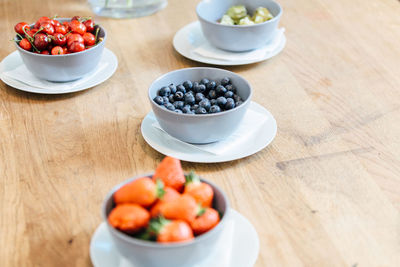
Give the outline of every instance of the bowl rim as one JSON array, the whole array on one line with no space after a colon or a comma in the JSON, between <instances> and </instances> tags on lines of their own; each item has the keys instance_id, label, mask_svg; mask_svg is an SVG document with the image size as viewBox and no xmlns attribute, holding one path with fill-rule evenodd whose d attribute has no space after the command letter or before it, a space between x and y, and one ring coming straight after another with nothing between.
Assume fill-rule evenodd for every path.
<instances>
[{"instance_id":1,"label":"bowl rim","mask_svg":"<svg viewBox=\"0 0 400 267\"><path fill-rule=\"evenodd\" d=\"M261 23L250 25L227 25L219 23L206 19L202 16L200 14L199 9L200 5L209 0L203 0L199 2L196 7L196 13L199 19L205 22L215 25L222 26L220 27L234 28L239 29L237 28L242 28L244 29L254 27L259 27L262 25L268 24L280 19L280 18L282 15L283 11L282 7L277 1L273 0L269 0L269 1L274 3L275 4L279 7L279 13L271 19L263 22Z\"/></svg>"},{"instance_id":2,"label":"bowl rim","mask_svg":"<svg viewBox=\"0 0 400 267\"><path fill-rule=\"evenodd\" d=\"M224 191L222 190L216 185L214 183L199 176L200 180L210 185L217 190L222 196L226 205L226 209L219 223L213 228L207 232L196 237L192 240L188 241L173 243L161 243L150 241L143 240L136 238L130 236L116 229L109 223L108 218L106 213L107 203L112 197L115 192L120 188L125 185L135 180L143 177L147 177L151 178L154 172L138 175L135 176L123 181L112 188L107 194L103 201L101 209L101 214L103 219L111 233L111 235L115 235L126 242L139 246L160 249L177 248L189 246L196 244L214 234L223 227L230 216L230 203L228 198Z\"/></svg>"},{"instance_id":3,"label":"bowl rim","mask_svg":"<svg viewBox=\"0 0 400 267\"><path fill-rule=\"evenodd\" d=\"M247 105L251 100L253 93L253 89L250 83L242 76L234 72L219 68L209 67L192 67L190 68L183 68L168 72L160 76L155 80L151 84L148 89L148 97L153 107L155 106L159 110L171 113L171 114L175 114L179 116L183 116L195 118L202 117L200 118L209 117L216 117L223 116L232 112L236 112L242 108L246 108ZM206 70L204 69L211 70L221 71L236 77L243 80L246 85L248 86L249 90L249 96L243 102L240 106L236 106L233 109L216 113L198 114L177 113L177 112L166 109L155 103L150 94L151 89L155 83L174 73L182 71L191 70Z\"/></svg>"},{"instance_id":4,"label":"bowl rim","mask_svg":"<svg viewBox=\"0 0 400 267\"><path fill-rule=\"evenodd\" d=\"M102 41L89 49L75 53L66 54L58 55L52 55L40 54L29 51L27 51L21 48L17 43L18 35L15 35L14 39L14 43L18 51L22 52L26 54L43 57L49 57L53 58L55 57L59 58L61 57L65 57L83 54L86 52L90 52L91 49L94 48L93 49L97 47L104 46L105 43L107 38L107 33L105 29L105 28L98 24L96 26L100 27L100 29L104 32L104 36ZM53 20L56 20L60 22L60 20L64 21L68 21L72 18L56 18ZM36 24L34 23L29 25L30 28L34 26Z\"/></svg>"}]
</instances>

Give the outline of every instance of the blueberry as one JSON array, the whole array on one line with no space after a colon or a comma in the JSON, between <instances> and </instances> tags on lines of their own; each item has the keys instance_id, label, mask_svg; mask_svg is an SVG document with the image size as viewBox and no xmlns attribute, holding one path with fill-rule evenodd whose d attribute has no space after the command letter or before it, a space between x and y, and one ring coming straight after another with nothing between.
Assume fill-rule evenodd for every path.
<instances>
[{"instance_id":1,"label":"blueberry","mask_svg":"<svg viewBox=\"0 0 400 267\"><path fill-rule=\"evenodd\" d=\"M207 90L214 90L216 86L216 82L214 81L210 81L206 86Z\"/></svg>"},{"instance_id":2,"label":"blueberry","mask_svg":"<svg viewBox=\"0 0 400 267\"><path fill-rule=\"evenodd\" d=\"M207 112L205 108L201 107L200 107L195 110L195 114L207 114Z\"/></svg>"},{"instance_id":3,"label":"blueberry","mask_svg":"<svg viewBox=\"0 0 400 267\"><path fill-rule=\"evenodd\" d=\"M187 90L191 90L193 87L193 83L189 80L188 80L184 82L183 85Z\"/></svg>"},{"instance_id":4,"label":"blueberry","mask_svg":"<svg viewBox=\"0 0 400 267\"><path fill-rule=\"evenodd\" d=\"M201 85L196 82L193 83L193 88L192 89L194 93L198 93L199 91L199 85Z\"/></svg>"},{"instance_id":5,"label":"blueberry","mask_svg":"<svg viewBox=\"0 0 400 267\"><path fill-rule=\"evenodd\" d=\"M180 91L178 91L176 92L174 97L175 101L178 101L183 100L184 96L184 93Z\"/></svg>"},{"instance_id":6,"label":"blueberry","mask_svg":"<svg viewBox=\"0 0 400 267\"><path fill-rule=\"evenodd\" d=\"M210 99L214 99L217 98L217 94L215 90L210 90L208 94L208 96Z\"/></svg>"},{"instance_id":7,"label":"blueberry","mask_svg":"<svg viewBox=\"0 0 400 267\"><path fill-rule=\"evenodd\" d=\"M224 87L229 91L233 91L231 92L236 93L236 88L234 88L232 84L229 84Z\"/></svg>"},{"instance_id":8,"label":"blueberry","mask_svg":"<svg viewBox=\"0 0 400 267\"><path fill-rule=\"evenodd\" d=\"M204 100L203 98L203 100L199 102L199 107L204 108L208 111L210 108L211 104L209 100L205 98Z\"/></svg>"},{"instance_id":9,"label":"blueberry","mask_svg":"<svg viewBox=\"0 0 400 267\"><path fill-rule=\"evenodd\" d=\"M171 89L168 87L162 87L159 91L159 93L158 91L159 96L169 96L171 93Z\"/></svg>"},{"instance_id":10,"label":"blueberry","mask_svg":"<svg viewBox=\"0 0 400 267\"><path fill-rule=\"evenodd\" d=\"M197 103L204 99L205 98L204 94L200 93L196 93L195 97L196 103Z\"/></svg>"},{"instance_id":11,"label":"blueberry","mask_svg":"<svg viewBox=\"0 0 400 267\"><path fill-rule=\"evenodd\" d=\"M205 85L209 83L209 80L207 78L203 78L200 82L200 84L201 84Z\"/></svg>"},{"instance_id":12,"label":"blueberry","mask_svg":"<svg viewBox=\"0 0 400 267\"><path fill-rule=\"evenodd\" d=\"M199 85L201 85L197 82L194 82L193 85L193 91L196 93L200 92L199 91Z\"/></svg>"},{"instance_id":13,"label":"blueberry","mask_svg":"<svg viewBox=\"0 0 400 267\"><path fill-rule=\"evenodd\" d=\"M173 103L173 104L176 110L177 109L182 109L184 106L184 102L182 101L177 101Z\"/></svg>"},{"instance_id":14,"label":"blueberry","mask_svg":"<svg viewBox=\"0 0 400 267\"><path fill-rule=\"evenodd\" d=\"M168 87L170 88L171 92L171 94L175 94L176 92L176 86L174 84L170 84Z\"/></svg>"},{"instance_id":15,"label":"blueberry","mask_svg":"<svg viewBox=\"0 0 400 267\"><path fill-rule=\"evenodd\" d=\"M212 105L210 108L209 112L212 113L216 113L221 112L221 110L219 106L217 105Z\"/></svg>"},{"instance_id":16,"label":"blueberry","mask_svg":"<svg viewBox=\"0 0 400 267\"><path fill-rule=\"evenodd\" d=\"M223 86L227 85L231 83L229 78L227 77L223 77L225 78L221 79L221 83Z\"/></svg>"},{"instance_id":17,"label":"blueberry","mask_svg":"<svg viewBox=\"0 0 400 267\"><path fill-rule=\"evenodd\" d=\"M225 105L225 109L228 110L233 109L235 107L235 103L233 99L231 98L227 98L227 103Z\"/></svg>"},{"instance_id":18,"label":"blueberry","mask_svg":"<svg viewBox=\"0 0 400 267\"><path fill-rule=\"evenodd\" d=\"M175 99L174 101L174 94L172 94L167 98L169 98L169 102L172 103L174 103Z\"/></svg>"},{"instance_id":19,"label":"blueberry","mask_svg":"<svg viewBox=\"0 0 400 267\"><path fill-rule=\"evenodd\" d=\"M163 97L164 105L168 103L169 103L169 98L166 96Z\"/></svg>"},{"instance_id":20,"label":"blueberry","mask_svg":"<svg viewBox=\"0 0 400 267\"><path fill-rule=\"evenodd\" d=\"M211 105L217 105L217 100L215 99L211 99L210 102Z\"/></svg>"},{"instance_id":21,"label":"blueberry","mask_svg":"<svg viewBox=\"0 0 400 267\"><path fill-rule=\"evenodd\" d=\"M222 97L218 97L217 100L217 105L221 107L224 107L227 103L227 99L225 97L221 96Z\"/></svg>"},{"instance_id":22,"label":"blueberry","mask_svg":"<svg viewBox=\"0 0 400 267\"><path fill-rule=\"evenodd\" d=\"M164 104L163 97L159 96L157 96L152 100L159 105L163 105Z\"/></svg>"},{"instance_id":23,"label":"blueberry","mask_svg":"<svg viewBox=\"0 0 400 267\"><path fill-rule=\"evenodd\" d=\"M218 95L224 95L227 91L227 90L224 86L220 85L219 84L216 88L216 90L215 90Z\"/></svg>"},{"instance_id":24,"label":"blueberry","mask_svg":"<svg viewBox=\"0 0 400 267\"><path fill-rule=\"evenodd\" d=\"M234 98L235 102L242 101L241 97L237 95L234 95L233 100Z\"/></svg>"},{"instance_id":25,"label":"blueberry","mask_svg":"<svg viewBox=\"0 0 400 267\"><path fill-rule=\"evenodd\" d=\"M165 107L169 110L174 111L175 109L174 105L170 103L167 103Z\"/></svg>"},{"instance_id":26,"label":"blueberry","mask_svg":"<svg viewBox=\"0 0 400 267\"><path fill-rule=\"evenodd\" d=\"M173 110L177 113L181 113L179 114L183 113L182 110L178 109Z\"/></svg>"},{"instance_id":27,"label":"blueberry","mask_svg":"<svg viewBox=\"0 0 400 267\"><path fill-rule=\"evenodd\" d=\"M184 97L184 100L185 104L193 105L195 102L195 98L192 93L186 93Z\"/></svg>"},{"instance_id":28,"label":"blueberry","mask_svg":"<svg viewBox=\"0 0 400 267\"><path fill-rule=\"evenodd\" d=\"M234 94L232 91L228 91L224 94L225 98L233 98Z\"/></svg>"},{"instance_id":29,"label":"blueberry","mask_svg":"<svg viewBox=\"0 0 400 267\"><path fill-rule=\"evenodd\" d=\"M191 109L191 110L195 110L194 111L198 109L200 107L198 106L200 105L196 104L192 106Z\"/></svg>"},{"instance_id":30,"label":"blueberry","mask_svg":"<svg viewBox=\"0 0 400 267\"><path fill-rule=\"evenodd\" d=\"M190 106L185 106L182 108L182 112L185 113L191 113L191 111Z\"/></svg>"},{"instance_id":31,"label":"blueberry","mask_svg":"<svg viewBox=\"0 0 400 267\"><path fill-rule=\"evenodd\" d=\"M242 102L244 101L239 100L241 101L238 101L236 102L236 106L238 106L244 103Z\"/></svg>"},{"instance_id":32,"label":"blueberry","mask_svg":"<svg viewBox=\"0 0 400 267\"><path fill-rule=\"evenodd\" d=\"M183 93L184 95L186 92L186 88L181 84L177 86L176 89L177 93L179 91Z\"/></svg>"},{"instance_id":33,"label":"blueberry","mask_svg":"<svg viewBox=\"0 0 400 267\"><path fill-rule=\"evenodd\" d=\"M200 84L198 87L197 93L204 93L206 90L206 86L204 84Z\"/></svg>"}]
</instances>

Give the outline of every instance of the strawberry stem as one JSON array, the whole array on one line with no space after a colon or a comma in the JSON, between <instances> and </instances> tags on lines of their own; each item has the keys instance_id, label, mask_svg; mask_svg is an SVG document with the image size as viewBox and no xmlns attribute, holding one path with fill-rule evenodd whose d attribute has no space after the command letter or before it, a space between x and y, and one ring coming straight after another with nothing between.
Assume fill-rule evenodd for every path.
<instances>
[{"instance_id":1,"label":"strawberry stem","mask_svg":"<svg viewBox=\"0 0 400 267\"><path fill-rule=\"evenodd\" d=\"M206 207L202 207L199 203L198 205L198 209L197 216L202 216L206 211Z\"/></svg>"},{"instance_id":2,"label":"strawberry stem","mask_svg":"<svg viewBox=\"0 0 400 267\"><path fill-rule=\"evenodd\" d=\"M186 179L185 185L187 185L193 183L200 183L200 179L198 175L197 176L193 170L192 169L188 175L185 175L185 181Z\"/></svg>"},{"instance_id":3,"label":"strawberry stem","mask_svg":"<svg viewBox=\"0 0 400 267\"><path fill-rule=\"evenodd\" d=\"M162 198L164 196L165 192L164 188L164 184L161 179L157 178L156 181L156 194L157 198Z\"/></svg>"},{"instance_id":4,"label":"strawberry stem","mask_svg":"<svg viewBox=\"0 0 400 267\"><path fill-rule=\"evenodd\" d=\"M150 220L149 225L147 229L147 233L148 231L150 235L157 236L164 227L172 221L166 219L162 216L159 216Z\"/></svg>"}]
</instances>

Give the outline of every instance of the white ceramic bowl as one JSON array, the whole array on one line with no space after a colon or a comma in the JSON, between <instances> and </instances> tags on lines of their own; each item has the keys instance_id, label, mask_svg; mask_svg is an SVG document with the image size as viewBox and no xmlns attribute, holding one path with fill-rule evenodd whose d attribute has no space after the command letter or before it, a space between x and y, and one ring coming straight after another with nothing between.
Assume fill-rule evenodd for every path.
<instances>
[{"instance_id":1,"label":"white ceramic bowl","mask_svg":"<svg viewBox=\"0 0 400 267\"><path fill-rule=\"evenodd\" d=\"M259 48L265 45L273 38L282 14L282 8L278 3L272 0L254 0L250 1L240 0L203 0L197 5L196 12L201 25L202 30L205 37L211 44L218 48L225 50L239 52L251 50ZM254 10L259 7L265 7L269 9L274 18L265 22L258 24L242 26L236 25L225 25L218 23L218 22L230 7L236 5L245 5L249 13L253 14Z\"/></svg>"},{"instance_id":2,"label":"white ceramic bowl","mask_svg":"<svg viewBox=\"0 0 400 267\"><path fill-rule=\"evenodd\" d=\"M65 82L79 79L93 71L97 66L101 58L107 38L106 30L100 26L96 27L100 27L99 36L103 38L103 40L95 46L81 52L62 55L47 55L39 54L24 50L16 43L16 47L26 67L32 74L41 79L56 82ZM66 18L59 18L58 21L62 22L71 20Z\"/></svg>"},{"instance_id":3,"label":"white ceramic bowl","mask_svg":"<svg viewBox=\"0 0 400 267\"><path fill-rule=\"evenodd\" d=\"M230 212L228 198L222 190L214 184L206 180L201 178L201 181L207 183L213 188L214 192L213 207L223 215L219 224L209 231L197 237L191 241L180 243L162 244L154 242L142 240L132 237L116 229L110 225L107 218L109 214L114 206L113 195L120 187L138 178L147 176L151 177L152 174L146 174L129 179L114 187L107 195L103 203L102 210L102 214L115 245L118 250L129 262L135 266L157 267L162 266L168 267L185 266L191 266L200 262L213 253L227 221L229 220Z\"/></svg>"},{"instance_id":4,"label":"white ceramic bowl","mask_svg":"<svg viewBox=\"0 0 400 267\"><path fill-rule=\"evenodd\" d=\"M187 68L174 71L165 74L154 81L151 85L148 92L149 100L156 118L162 129L172 136L184 142L199 144L210 143L223 140L234 132L240 124L247 110L251 100L252 93L252 89L248 81L241 76L232 72L223 69L204 67L199 67L195 68ZM205 78L218 81L225 77L229 77L233 85L236 87L237 93L243 100L242 104L230 110L217 113L200 115L196 114L179 114L160 106L153 101L159 89L172 83L175 85L182 84L185 80L198 81Z\"/></svg>"}]
</instances>

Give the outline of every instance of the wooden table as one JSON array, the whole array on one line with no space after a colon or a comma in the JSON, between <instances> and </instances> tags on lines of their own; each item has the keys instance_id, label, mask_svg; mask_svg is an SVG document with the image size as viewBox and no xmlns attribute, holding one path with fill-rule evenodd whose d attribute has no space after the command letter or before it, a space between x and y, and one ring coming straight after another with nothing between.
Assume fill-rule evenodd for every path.
<instances>
[{"instance_id":1,"label":"wooden table","mask_svg":"<svg viewBox=\"0 0 400 267\"><path fill-rule=\"evenodd\" d=\"M286 28L287 46L281 54L265 62L246 66L225 68L243 75L254 85L254 100L266 107L276 118L279 130L274 142L261 152L245 159L219 164L203 164L183 163L184 170L194 169L226 190L233 207L247 217L257 229L260 239L260 253L256 266L400 266L400 45L400 3L394 0L341 0L333 1L311 0L280 0L284 10L281 25ZM107 47L118 56L119 68L113 77L101 85L80 93L48 96L20 92L0 82L0 266L90 266L89 243L94 230L101 223L100 206L105 194L113 185L132 176L153 170L164 156L147 145L140 133L140 122L151 109L146 97L148 85L158 76L174 69L204 65L183 58L172 48L172 38L177 30L196 19L194 8L198 1L171 1L166 9L152 16L131 20L95 19L109 31ZM14 24L20 21L34 22L39 16L57 14L66 17L77 15L92 15L88 4L82 0L45 1L3 0L0 4L0 59L16 50L11 42Z\"/></svg>"}]
</instances>

